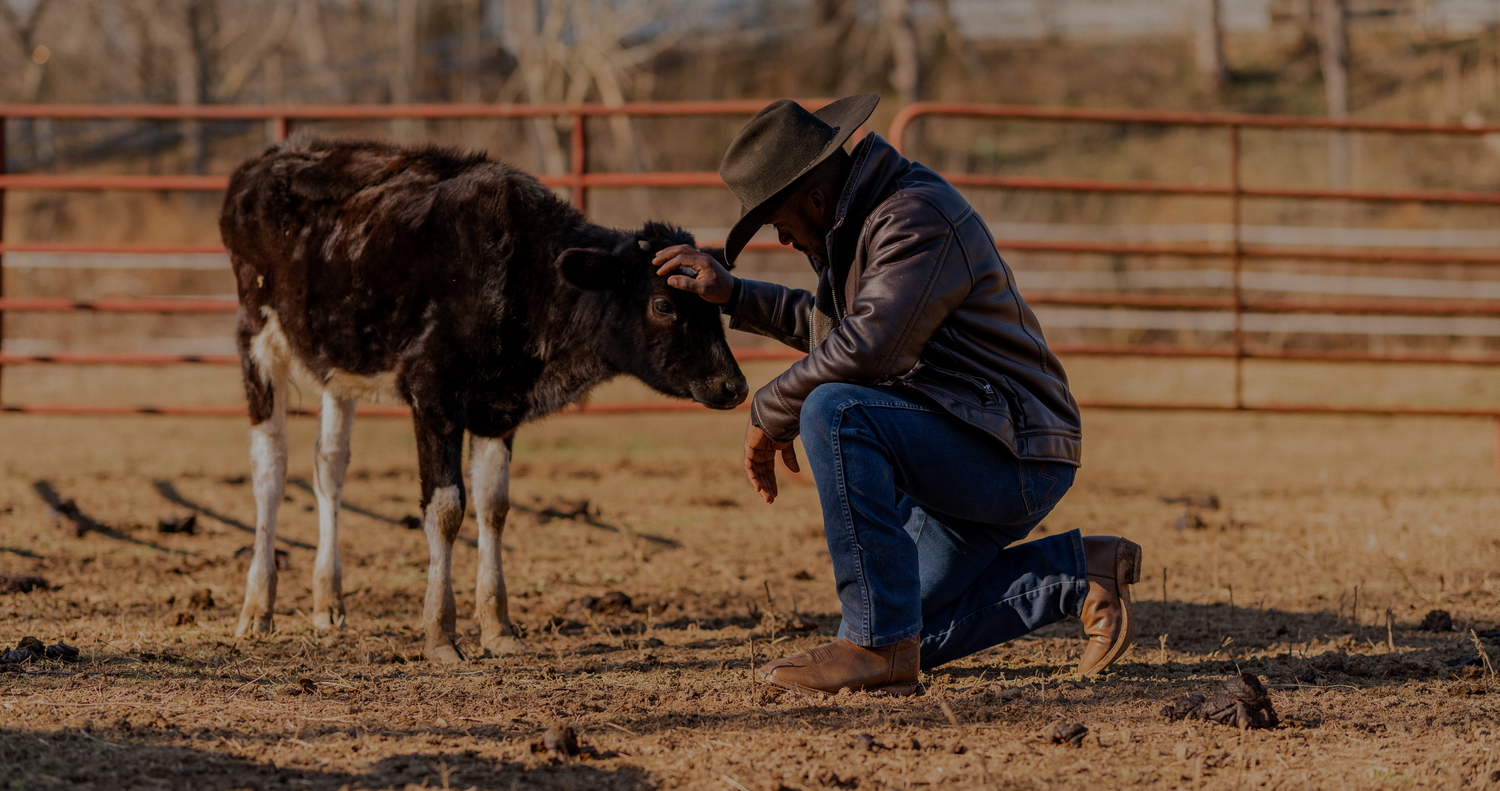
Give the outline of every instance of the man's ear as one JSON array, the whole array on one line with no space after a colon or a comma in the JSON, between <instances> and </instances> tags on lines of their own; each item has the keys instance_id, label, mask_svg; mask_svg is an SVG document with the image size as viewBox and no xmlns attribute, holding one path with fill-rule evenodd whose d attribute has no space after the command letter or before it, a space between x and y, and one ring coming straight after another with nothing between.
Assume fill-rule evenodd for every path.
<instances>
[{"instance_id":1,"label":"man's ear","mask_svg":"<svg viewBox=\"0 0 1500 791\"><path fill-rule=\"evenodd\" d=\"M710 256L727 269L730 270L734 269L734 263L725 261L725 250L721 247L700 247L700 251Z\"/></svg>"},{"instance_id":2,"label":"man's ear","mask_svg":"<svg viewBox=\"0 0 1500 791\"><path fill-rule=\"evenodd\" d=\"M619 286L623 281L623 272L620 262L606 251L589 248L571 248L561 253L556 263L565 281L578 288L585 290L599 290Z\"/></svg>"}]
</instances>

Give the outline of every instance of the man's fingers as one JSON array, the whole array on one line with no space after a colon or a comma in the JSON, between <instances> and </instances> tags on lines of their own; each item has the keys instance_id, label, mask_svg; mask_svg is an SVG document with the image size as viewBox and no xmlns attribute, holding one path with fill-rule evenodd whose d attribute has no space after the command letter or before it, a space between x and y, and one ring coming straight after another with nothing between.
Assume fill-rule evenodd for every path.
<instances>
[{"instance_id":1,"label":"man's fingers","mask_svg":"<svg viewBox=\"0 0 1500 791\"><path fill-rule=\"evenodd\" d=\"M704 284L699 279L677 275L668 278L667 284L672 287L701 295L704 293Z\"/></svg>"},{"instance_id":2,"label":"man's fingers","mask_svg":"<svg viewBox=\"0 0 1500 791\"><path fill-rule=\"evenodd\" d=\"M696 248L689 245L674 245L655 252L653 259L653 263L659 265L685 252L691 251L696 252Z\"/></svg>"},{"instance_id":3,"label":"man's fingers","mask_svg":"<svg viewBox=\"0 0 1500 791\"><path fill-rule=\"evenodd\" d=\"M800 467L795 450L795 446L790 445L781 451L782 459L787 468L794 473L800 473Z\"/></svg>"}]
</instances>

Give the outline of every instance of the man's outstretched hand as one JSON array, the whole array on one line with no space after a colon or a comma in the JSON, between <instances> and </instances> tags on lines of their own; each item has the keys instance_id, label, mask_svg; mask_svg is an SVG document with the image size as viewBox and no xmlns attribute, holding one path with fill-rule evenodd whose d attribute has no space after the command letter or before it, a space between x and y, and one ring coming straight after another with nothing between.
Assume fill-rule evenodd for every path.
<instances>
[{"instance_id":1,"label":"man's outstretched hand","mask_svg":"<svg viewBox=\"0 0 1500 791\"><path fill-rule=\"evenodd\" d=\"M681 268L687 268L696 273L696 277L673 275L668 278L667 285L697 294L711 304L726 304L732 296L734 279L722 265L711 256L689 245L676 245L656 252L652 263L658 267L657 275L668 275Z\"/></svg>"},{"instance_id":2,"label":"man's outstretched hand","mask_svg":"<svg viewBox=\"0 0 1500 791\"><path fill-rule=\"evenodd\" d=\"M778 493L774 466L776 455L780 453L785 464L793 473L801 473L793 444L776 442L772 439L760 428L751 423L747 427L744 450L745 454L745 467L748 478L757 491L768 504L773 503Z\"/></svg>"}]
</instances>

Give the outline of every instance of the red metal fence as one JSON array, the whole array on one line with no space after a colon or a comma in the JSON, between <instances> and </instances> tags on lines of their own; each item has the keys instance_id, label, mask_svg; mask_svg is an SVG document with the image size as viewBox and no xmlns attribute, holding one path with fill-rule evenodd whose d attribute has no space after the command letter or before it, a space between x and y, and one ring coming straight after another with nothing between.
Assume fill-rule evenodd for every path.
<instances>
[{"instance_id":1,"label":"red metal fence","mask_svg":"<svg viewBox=\"0 0 1500 791\"><path fill-rule=\"evenodd\" d=\"M891 126L890 141L901 149L910 126L923 118L953 117L1080 124L1123 124L1222 130L1229 155L1229 182L1221 185L944 173L958 187L1023 191L1216 197L1230 201L1232 238L1228 246L1000 239L1000 249L1015 252L1078 253L1230 259L1234 284L1229 296L1195 296L1026 292L1027 300L1037 305L1231 312L1234 320L1230 348L1185 348L1054 344L1062 355L1230 358L1235 366L1234 401L1224 403L1084 401L1083 406L1108 408L1234 410L1329 413L1500 416L1500 409L1247 403L1242 383L1245 359L1316 360L1330 362L1432 362L1495 365L1500 356L1478 358L1420 354L1382 355L1326 350L1255 350L1244 343L1243 319L1247 313L1312 313L1438 316L1500 316L1500 301L1471 299L1247 299L1241 278L1246 260L1270 258L1375 263L1496 265L1500 255L1415 251L1293 247L1245 243L1242 238L1242 207L1250 200L1287 199L1500 206L1500 192L1441 190L1369 191L1245 186L1242 173L1241 132L1246 129L1297 129L1474 136L1500 133L1500 126L1458 126L1251 115L1084 110L921 102L902 109ZM4 174L4 118L99 120L266 120L272 138L283 138L295 122L340 120L572 118L570 173L540 176L547 185L568 189L579 208L586 207L587 189L599 187L714 187L723 185L715 172L589 173L585 120L603 116L749 116L765 103L754 101L636 103L613 107L598 105L406 105L247 107L0 105L0 286L2 290L4 252L171 254L223 252L219 245L4 242L4 198L7 190L223 190L228 182L225 176L76 175ZM115 299L86 301L6 297L0 290L0 312L214 313L235 311L233 302L210 300ZM0 366L22 364L235 364L234 355L169 355L94 353L35 355L5 353L0 344ZM3 411L84 414L241 414L238 406L171 406L4 404ZM588 405L587 412L697 408L687 403L641 402ZM741 359L792 358L795 351L741 351ZM407 414L399 409L361 408L361 414ZM749 250L777 250L775 244L753 244Z\"/></svg>"}]
</instances>

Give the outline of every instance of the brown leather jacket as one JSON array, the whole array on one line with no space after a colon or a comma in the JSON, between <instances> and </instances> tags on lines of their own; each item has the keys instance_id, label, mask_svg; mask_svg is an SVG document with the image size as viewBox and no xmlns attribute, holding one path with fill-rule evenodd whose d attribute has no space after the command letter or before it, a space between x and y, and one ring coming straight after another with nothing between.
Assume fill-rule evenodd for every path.
<instances>
[{"instance_id":1,"label":"brown leather jacket","mask_svg":"<svg viewBox=\"0 0 1500 791\"><path fill-rule=\"evenodd\" d=\"M957 190L930 169L906 159L878 135L870 134L853 150L853 171L840 199L836 222L827 239L831 267L810 258L818 275L817 294L766 282L738 279L727 312L731 327L761 334L810 353L754 395L751 419L774 439L787 442L798 435L801 405L817 385L832 382L903 385L974 427L997 438L1020 458L1080 464L1081 436L1079 412L1058 359L1048 350L1036 317L1020 295L986 225Z\"/></svg>"}]
</instances>

